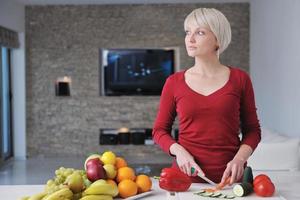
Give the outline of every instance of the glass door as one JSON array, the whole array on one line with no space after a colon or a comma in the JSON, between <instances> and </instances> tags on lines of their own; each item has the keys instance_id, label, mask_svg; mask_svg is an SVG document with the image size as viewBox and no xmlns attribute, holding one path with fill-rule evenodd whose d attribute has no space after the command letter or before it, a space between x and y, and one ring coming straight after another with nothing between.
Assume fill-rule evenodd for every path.
<instances>
[{"instance_id":1,"label":"glass door","mask_svg":"<svg viewBox=\"0 0 300 200\"><path fill-rule=\"evenodd\" d=\"M1 64L0 77L1 99L0 110L1 120L0 125L1 123L0 131L1 129L0 138L0 159L3 164L5 160L6 160L12 156L12 142L11 109L11 100L12 94L11 96L10 71L10 49L3 47L1 47Z\"/></svg>"}]
</instances>

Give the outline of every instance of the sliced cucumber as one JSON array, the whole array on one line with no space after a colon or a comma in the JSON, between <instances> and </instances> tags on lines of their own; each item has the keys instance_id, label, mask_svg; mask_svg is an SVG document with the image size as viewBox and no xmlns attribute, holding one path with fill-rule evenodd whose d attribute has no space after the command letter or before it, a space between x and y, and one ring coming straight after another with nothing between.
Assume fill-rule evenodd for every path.
<instances>
[{"instance_id":1,"label":"sliced cucumber","mask_svg":"<svg viewBox=\"0 0 300 200\"><path fill-rule=\"evenodd\" d=\"M197 193L205 193L206 191L202 189L203 190L201 190Z\"/></svg>"},{"instance_id":2,"label":"sliced cucumber","mask_svg":"<svg viewBox=\"0 0 300 200\"><path fill-rule=\"evenodd\" d=\"M194 194L199 195L206 192L204 191L206 190L201 190L199 191L194 193Z\"/></svg>"},{"instance_id":3,"label":"sliced cucumber","mask_svg":"<svg viewBox=\"0 0 300 200\"><path fill-rule=\"evenodd\" d=\"M242 184L238 184L234 186L233 191L234 194L239 197L247 196L249 194L253 192L253 188L251 184L249 183L240 183Z\"/></svg>"},{"instance_id":4,"label":"sliced cucumber","mask_svg":"<svg viewBox=\"0 0 300 200\"><path fill-rule=\"evenodd\" d=\"M208 197L212 196L214 193L212 192L204 192L206 193L202 193L201 196Z\"/></svg>"},{"instance_id":5,"label":"sliced cucumber","mask_svg":"<svg viewBox=\"0 0 300 200\"><path fill-rule=\"evenodd\" d=\"M223 194L220 192L215 192L210 196L212 197L216 197L214 198L219 197Z\"/></svg>"},{"instance_id":6,"label":"sliced cucumber","mask_svg":"<svg viewBox=\"0 0 300 200\"><path fill-rule=\"evenodd\" d=\"M224 198L229 199L234 199L236 197L233 195L229 195L231 194L225 196L227 197Z\"/></svg>"}]
</instances>

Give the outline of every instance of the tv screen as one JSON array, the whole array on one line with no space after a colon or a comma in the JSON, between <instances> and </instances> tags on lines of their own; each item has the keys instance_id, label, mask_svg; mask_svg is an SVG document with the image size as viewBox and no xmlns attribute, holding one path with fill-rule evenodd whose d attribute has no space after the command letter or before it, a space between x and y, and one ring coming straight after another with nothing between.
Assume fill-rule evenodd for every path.
<instances>
[{"instance_id":1,"label":"tv screen","mask_svg":"<svg viewBox=\"0 0 300 200\"><path fill-rule=\"evenodd\" d=\"M168 76L174 73L174 50L164 49L102 49L101 53L102 55L102 94L109 96L124 95L160 95L165 81Z\"/></svg>"}]
</instances>

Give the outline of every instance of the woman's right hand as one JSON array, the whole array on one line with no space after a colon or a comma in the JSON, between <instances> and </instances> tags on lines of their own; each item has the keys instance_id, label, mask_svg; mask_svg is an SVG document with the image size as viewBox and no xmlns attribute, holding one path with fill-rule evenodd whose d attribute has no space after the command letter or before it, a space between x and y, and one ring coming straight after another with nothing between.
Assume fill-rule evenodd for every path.
<instances>
[{"instance_id":1,"label":"woman's right hand","mask_svg":"<svg viewBox=\"0 0 300 200\"><path fill-rule=\"evenodd\" d=\"M177 143L175 143L170 146L170 153L176 156L176 158L177 164L181 171L189 176L197 176L197 175L199 172L203 174L201 175L204 175L203 171L201 169L198 165L194 160L193 156L183 147ZM192 175L191 170L192 166L195 170L195 171Z\"/></svg>"}]
</instances>

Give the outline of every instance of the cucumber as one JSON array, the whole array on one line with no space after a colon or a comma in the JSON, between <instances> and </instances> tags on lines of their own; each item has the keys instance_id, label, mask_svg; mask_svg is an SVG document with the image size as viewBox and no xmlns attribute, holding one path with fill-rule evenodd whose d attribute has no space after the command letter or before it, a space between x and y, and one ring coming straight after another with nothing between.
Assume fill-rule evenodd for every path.
<instances>
[{"instance_id":1,"label":"cucumber","mask_svg":"<svg viewBox=\"0 0 300 200\"><path fill-rule=\"evenodd\" d=\"M234 194L239 197L247 196L249 194L253 192L253 187L250 183L244 182L245 183L238 184L234 186L233 191Z\"/></svg>"},{"instance_id":2,"label":"cucumber","mask_svg":"<svg viewBox=\"0 0 300 200\"><path fill-rule=\"evenodd\" d=\"M247 166L244 171L242 182L243 183L251 183L249 184L253 185L253 175L251 167Z\"/></svg>"}]
</instances>

